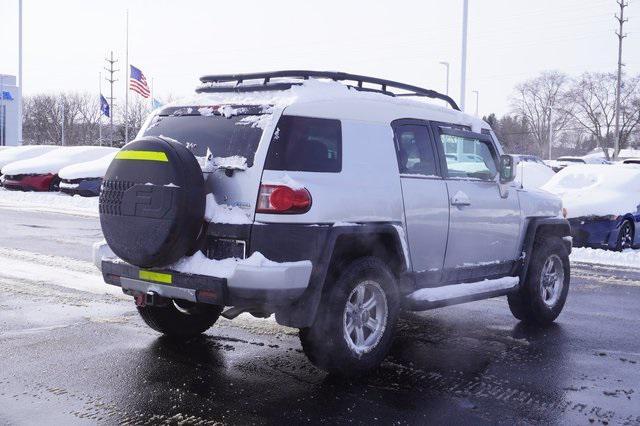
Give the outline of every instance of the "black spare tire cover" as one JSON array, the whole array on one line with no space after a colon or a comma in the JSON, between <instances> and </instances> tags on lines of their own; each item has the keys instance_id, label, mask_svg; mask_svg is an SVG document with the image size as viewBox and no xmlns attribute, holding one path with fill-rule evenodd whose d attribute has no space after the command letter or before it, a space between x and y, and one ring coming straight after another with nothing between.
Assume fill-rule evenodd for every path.
<instances>
[{"instance_id":1,"label":"black spare tire cover","mask_svg":"<svg viewBox=\"0 0 640 426\"><path fill-rule=\"evenodd\" d=\"M99 211L102 230L107 243L117 256L131 264L146 268L171 264L190 252L195 245L204 222L205 204L204 180L201 168L193 154L182 144L159 137L144 137L128 144L119 151L106 172L99 200Z\"/></svg>"}]
</instances>

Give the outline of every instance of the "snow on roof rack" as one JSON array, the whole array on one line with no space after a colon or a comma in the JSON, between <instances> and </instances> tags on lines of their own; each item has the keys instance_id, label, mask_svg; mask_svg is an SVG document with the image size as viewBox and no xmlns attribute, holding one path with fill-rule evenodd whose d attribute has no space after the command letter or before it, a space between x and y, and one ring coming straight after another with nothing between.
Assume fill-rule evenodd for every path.
<instances>
[{"instance_id":1,"label":"snow on roof rack","mask_svg":"<svg viewBox=\"0 0 640 426\"><path fill-rule=\"evenodd\" d=\"M204 84L196 89L196 93L217 93L286 90L295 85L301 85L303 82L270 82L275 78L296 78L306 80L313 78L320 78L331 79L335 81L352 81L357 85L346 85L356 90L380 93L391 96L418 96L444 100L455 110L460 110L455 101L450 97L436 91L394 81L340 72L315 71L303 70L284 70L280 71L239 74L207 75L199 79ZM263 80L262 83L241 85L245 80ZM379 85L380 88L363 87L364 83ZM399 89L408 93L397 93L389 91L388 88ZM235 82L235 85L223 84Z\"/></svg>"}]
</instances>

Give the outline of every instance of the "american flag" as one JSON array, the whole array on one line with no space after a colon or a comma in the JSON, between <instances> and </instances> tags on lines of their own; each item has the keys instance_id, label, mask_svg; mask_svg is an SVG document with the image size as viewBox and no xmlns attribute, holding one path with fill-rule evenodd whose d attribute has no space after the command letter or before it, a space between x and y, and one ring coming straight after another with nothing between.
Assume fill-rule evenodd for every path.
<instances>
[{"instance_id":1,"label":"american flag","mask_svg":"<svg viewBox=\"0 0 640 426\"><path fill-rule=\"evenodd\" d=\"M150 98L150 91L145 77L141 70L131 65L130 68L130 89L138 93L145 98Z\"/></svg>"}]
</instances>

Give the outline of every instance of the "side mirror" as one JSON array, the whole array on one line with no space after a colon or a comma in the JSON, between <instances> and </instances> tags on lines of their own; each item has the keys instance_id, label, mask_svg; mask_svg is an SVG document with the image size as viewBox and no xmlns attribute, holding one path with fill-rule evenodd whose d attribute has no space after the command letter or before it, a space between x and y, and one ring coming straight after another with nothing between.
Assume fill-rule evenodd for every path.
<instances>
[{"instance_id":1,"label":"side mirror","mask_svg":"<svg viewBox=\"0 0 640 426\"><path fill-rule=\"evenodd\" d=\"M516 169L516 162L515 158L511 155L500 155L500 162L499 179L501 184L505 184L514 181L515 177Z\"/></svg>"}]
</instances>

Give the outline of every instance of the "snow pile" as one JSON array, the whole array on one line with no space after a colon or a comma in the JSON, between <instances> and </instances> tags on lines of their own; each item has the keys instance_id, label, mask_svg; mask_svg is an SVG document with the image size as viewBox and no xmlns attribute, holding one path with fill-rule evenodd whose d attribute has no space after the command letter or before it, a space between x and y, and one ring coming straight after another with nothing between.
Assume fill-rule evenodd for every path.
<instances>
[{"instance_id":1,"label":"snow pile","mask_svg":"<svg viewBox=\"0 0 640 426\"><path fill-rule=\"evenodd\" d=\"M60 147L52 145L25 145L27 146L8 147L0 152L0 169L8 164L18 161L37 157Z\"/></svg>"},{"instance_id":2,"label":"snow pile","mask_svg":"<svg viewBox=\"0 0 640 426\"><path fill-rule=\"evenodd\" d=\"M183 258L174 264L167 267L167 269L190 274L210 276L221 278L229 278L233 276L238 266L246 266L267 268L274 266L280 267L310 263L309 261L278 263L268 259L258 252L253 253L251 256L245 259L229 258L221 260L213 260L206 257L202 252L199 251L192 256Z\"/></svg>"},{"instance_id":3,"label":"snow pile","mask_svg":"<svg viewBox=\"0 0 640 426\"><path fill-rule=\"evenodd\" d=\"M577 262L613 266L617 266L633 268L640 268L640 250L627 249L621 252L616 252L607 250L588 248L577 248L573 247L570 257L571 262Z\"/></svg>"},{"instance_id":4,"label":"snow pile","mask_svg":"<svg viewBox=\"0 0 640 426\"><path fill-rule=\"evenodd\" d=\"M100 158L111 152L115 152L119 149L115 148L92 146L75 146L73 147L61 147L34 158L14 162L7 165L2 168L2 173L8 175L31 174L45 174L50 173L57 174L60 169L73 164L90 161Z\"/></svg>"},{"instance_id":5,"label":"snow pile","mask_svg":"<svg viewBox=\"0 0 640 426\"><path fill-rule=\"evenodd\" d=\"M292 178L287 174L285 173L281 178L276 181L272 181L264 182L265 185L272 185L276 186L283 185L288 187L294 190L303 189L304 185Z\"/></svg>"},{"instance_id":6,"label":"snow pile","mask_svg":"<svg viewBox=\"0 0 640 426\"><path fill-rule=\"evenodd\" d=\"M541 188L562 198L563 206L567 209L569 218L580 217L594 215L598 216L617 215L636 212L640 203L640 168L626 165L575 165L562 170L553 177Z\"/></svg>"},{"instance_id":7,"label":"snow pile","mask_svg":"<svg viewBox=\"0 0 640 426\"><path fill-rule=\"evenodd\" d=\"M22 281L42 283L98 294L109 294L122 299L127 299L120 288L105 284L101 274L97 271L92 263L59 256L52 256L15 249L0 248L0 263L3 267L0 275ZM43 292L47 291L43 288Z\"/></svg>"},{"instance_id":8,"label":"snow pile","mask_svg":"<svg viewBox=\"0 0 640 426\"><path fill-rule=\"evenodd\" d=\"M521 162L517 164L515 182L520 186L526 189L538 189L547 183L551 178L555 176L555 172L549 167L543 164L532 162Z\"/></svg>"},{"instance_id":9,"label":"snow pile","mask_svg":"<svg viewBox=\"0 0 640 426\"><path fill-rule=\"evenodd\" d=\"M223 157L214 157L211 161L214 168L222 169L239 170L247 170L247 161L245 157L236 155L235 156Z\"/></svg>"},{"instance_id":10,"label":"snow pile","mask_svg":"<svg viewBox=\"0 0 640 426\"><path fill-rule=\"evenodd\" d=\"M0 187L0 207L9 208L16 210L26 210L45 211L59 213L65 213L84 216L98 217L98 198L86 198L78 195L72 196L61 193L50 193L10 191Z\"/></svg>"},{"instance_id":11,"label":"snow pile","mask_svg":"<svg viewBox=\"0 0 640 426\"><path fill-rule=\"evenodd\" d=\"M103 178L108 168L118 151L114 151L96 160L80 163L65 167L59 171L59 177L62 179L70 180L86 178Z\"/></svg>"},{"instance_id":12,"label":"snow pile","mask_svg":"<svg viewBox=\"0 0 640 426\"><path fill-rule=\"evenodd\" d=\"M206 199L205 219L210 222L216 223L233 224L246 224L251 223L250 213L237 206L231 206L217 203L213 194L207 194Z\"/></svg>"}]
</instances>

